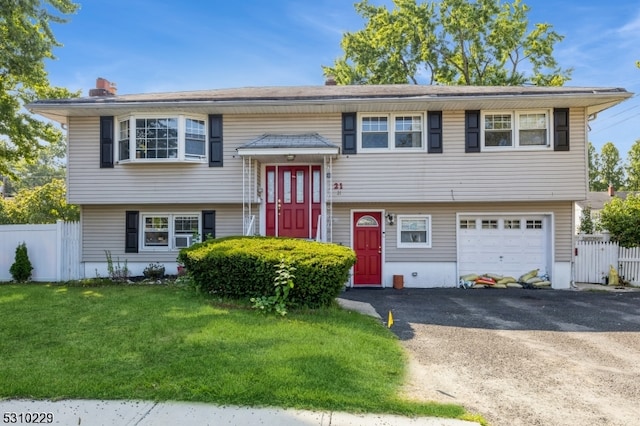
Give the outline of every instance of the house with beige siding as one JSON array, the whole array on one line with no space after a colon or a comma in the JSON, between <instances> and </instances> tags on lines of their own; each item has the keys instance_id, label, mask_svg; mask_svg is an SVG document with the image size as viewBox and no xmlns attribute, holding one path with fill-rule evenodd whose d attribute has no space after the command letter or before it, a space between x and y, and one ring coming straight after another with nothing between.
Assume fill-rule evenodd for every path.
<instances>
[{"instance_id":1,"label":"house with beige siding","mask_svg":"<svg viewBox=\"0 0 640 426\"><path fill-rule=\"evenodd\" d=\"M81 206L82 260L87 277L106 273L106 250L138 274L151 262L165 263L168 272L175 271L178 251L201 238L235 235L268 235L313 239L352 247L358 256L349 285L391 287L393 275L403 275L405 287L456 287L459 276L468 273L491 273L518 276L534 268L549 275L555 289L570 287L576 202L586 199L588 120L633 95L623 89L584 87L489 87L398 85L364 86L260 87L186 92L118 95L102 79L87 98L36 101L28 109L64 125L68 135L68 202Z\"/></svg>"}]
</instances>

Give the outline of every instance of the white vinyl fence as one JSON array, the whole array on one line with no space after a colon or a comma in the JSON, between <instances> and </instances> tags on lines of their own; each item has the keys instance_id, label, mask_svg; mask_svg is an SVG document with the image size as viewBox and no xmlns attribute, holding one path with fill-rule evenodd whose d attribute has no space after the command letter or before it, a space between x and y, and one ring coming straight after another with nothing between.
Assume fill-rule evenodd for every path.
<instances>
[{"instance_id":1,"label":"white vinyl fence","mask_svg":"<svg viewBox=\"0 0 640 426\"><path fill-rule=\"evenodd\" d=\"M620 277L626 281L633 285L640 285L640 247L630 248L619 247L617 243L606 241L576 241L575 269L575 282L592 283L596 283L603 284L605 277L608 277L611 265L617 270Z\"/></svg>"},{"instance_id":2,"label":"white vinyl fence","mask_svg":"<svg viewBox=\"0 0 640 426\"><path fill-rule=\"evenodd\" d=\"M82 278L82 272L80 258L80 223L59 221L55 224L39 225L0 225L0 281L11 281L10 267L15 262L15 250L20 243L25 243L30 261L33 267L32 276L32 281L51 282L65 281Z\"/></svg>"}]
</instances>

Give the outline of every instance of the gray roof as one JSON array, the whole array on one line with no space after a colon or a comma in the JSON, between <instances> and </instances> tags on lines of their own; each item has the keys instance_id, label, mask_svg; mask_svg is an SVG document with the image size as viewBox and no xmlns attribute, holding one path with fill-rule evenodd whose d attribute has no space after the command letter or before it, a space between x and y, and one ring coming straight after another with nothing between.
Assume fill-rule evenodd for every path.
<instances>
[{"instance_id":1,"label":"gray roof","mask_svg":"<svg viewBox=\"0 0 640 426\"><path fill-rule=\"evenodd\" d=\"M576 203L579 206L583 208L588 206L594 210L600 210L609 202L614 198L626 199L628 195L635 194L639 194L636 192L630 192L622 191L614 192L614 195L612 196L607 192L596 192L592 191L587 193L587 199Z\"/></svg>"},{"instance_id":2,"label":"gray roof","mask_svg":"<svg viewBox=\"0 0 640 426\"><path fill-rule=\"evenodd\" d=\"M108 103L151 102L155 103L181 101L235 101L262 100L267 101L279 100L284 101L322 99L327 100L373 98L411 98L416 97L433 98L471 96L503 96L570 95L628 93L624 88L581 87L495 86L469 86L459 85L453 86L400 84L398 85L343 85L252 87L189 91L122 95L44 100L36 101L33 105L51 104Z\"/></svg>"},{"instance_id":3,"label":"gray roof","mask_svg":"<svg viewBox=\"0 0 640 426\"><path fill-rule=\"evenodd\" d=\"M340 148L315 132L311 134L290 134L286 135L282 134L265 134L256 139L241 146L237 149L277 149L282 148L286 149L293 148Z\"/></svg>"},{"instance_id":4,"label":"gray roof","mask_svg":"<svg viewBox=\"0 0 640 426\"><path fill-rule=\"evenodd\" d=\"M351 112L390 112L429 110L456 110L558 108L585 108L587 114L595 114L621 102L634 95L621 88L574 87L468 86L406 85L379 85L250 87L226 89L122 95L100 96L66 99L40 100L26 106L30 111L61 123L68 123L68 117L88 117L171 111L179 110L191 114L267 114L278 113L313 114Z\"/></svg>"}]
</instances>

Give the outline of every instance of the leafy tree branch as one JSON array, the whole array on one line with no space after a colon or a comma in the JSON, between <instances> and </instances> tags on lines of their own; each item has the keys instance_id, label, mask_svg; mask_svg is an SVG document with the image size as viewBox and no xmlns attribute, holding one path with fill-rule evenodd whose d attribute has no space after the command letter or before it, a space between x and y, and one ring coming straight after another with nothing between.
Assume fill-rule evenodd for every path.
<instances>
[{"instance_id":1,"label":"leafy tree branch","mask_svg":"<svg viewBox=\"0 0 640 426\"><path fill-rule=\"evenodd\" d=\"M419 3L415 0L394 0L392 11L383 6L373 6L366 0L355 3L356 12L367 22L362 30L344 34L341 44L344 54L331 65L323 67L324 75L331 75L338 84L398 84L413 83L475 85L520 85L527 84L560 86L570 79L571 70L560 68L553 55L554 46L563 39L548 23L537 23L530 28L527 15L530 8L519 0L503 4L498 0L447 0Z\"/></svg>"},{"instance_id":2,"label":"leafy tree branch","mask_svg":"<svg viewBox=\"0 0 640 426\"><path fill-rule=\"evenodd\" d=\"M0 0L0 77L0 175L12 174L9 164L20 159L31 160L35 158L42 142L54 142L61 139L61 133L53 124L40 121L31 116L23 107L38 99L53 99L74 97L80 95L63 88L50 86L45 68L45 60L54 59L53 48L61 46L52 33L50 23L66 23L65 15L71 14L77 11L79 6L68 0Z\"/></svg>"}]
</instances>

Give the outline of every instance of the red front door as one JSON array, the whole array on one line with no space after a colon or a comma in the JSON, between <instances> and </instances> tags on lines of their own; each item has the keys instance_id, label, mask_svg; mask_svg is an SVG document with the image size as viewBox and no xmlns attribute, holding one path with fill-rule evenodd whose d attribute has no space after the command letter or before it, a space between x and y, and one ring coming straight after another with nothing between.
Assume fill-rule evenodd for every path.
<instances>
[{"instance_id":1,"label":"red front door","mask_svg":"<svg viewBox=\"0 0 640 426\"><path fill-rule=\"evenodd\" d=\"M354 249L356 253L357 259L354 269L354 286L382 286L382 275L381 271L382 259L382 230L381 226L382 212L358 212L354 214L353 227Z\"/></svg>"},{"instance_id":2,"label":"red front door","mask_svg":"<svg viewBox=\"0 0 640 426\"><path fill-rule=\"evenodd\" d=\"M266 166L266 187L267 191L266 210L266 234L270 236L277 236L299 238L314 238L317 227L317 216L320 211L320 166L297 165L293 166Z\"/></svg>"}]
</instances>

